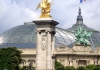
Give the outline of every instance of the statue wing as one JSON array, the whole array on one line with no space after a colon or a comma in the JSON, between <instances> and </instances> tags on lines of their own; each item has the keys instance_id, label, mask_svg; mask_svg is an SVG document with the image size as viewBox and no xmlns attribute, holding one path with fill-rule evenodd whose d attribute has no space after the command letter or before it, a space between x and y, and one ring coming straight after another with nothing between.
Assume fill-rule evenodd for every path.
<instances>
[{"instance_id":1,"label":"statue wing","mask_svg":"<svg viewBox=\"0 0 100 70\"><path fill-rule=\"evenodd\" d=\"M39 7L40 9L40 3L39 3L36 9L37 11Z\"/></svg>"},{"instance_id":2,"label":"statue wing","mask_svg":"<svg viewBox=\"0 0 100 70\"><path fill-rule=\"evenodd\" d=\"M92 32L89 33L88 32L86 36L89 37L91 36Z\"/></svg>"}]
</instances>

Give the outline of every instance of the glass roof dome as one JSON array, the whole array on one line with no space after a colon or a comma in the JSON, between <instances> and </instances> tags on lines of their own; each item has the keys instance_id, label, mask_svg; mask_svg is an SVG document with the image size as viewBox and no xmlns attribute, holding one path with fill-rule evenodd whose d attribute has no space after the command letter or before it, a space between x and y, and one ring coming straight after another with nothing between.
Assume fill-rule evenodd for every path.
<instances>
[{"instance_id":1,"label":"glass roof dome","mask_svg":"<svg viewBox=\"0 0 100 70\"><path fill-rule=\"evenodd\" d=\"M36 46L36 32L35 34L36 25L33 23L24 23L24 25L20 25L12 28L6 31L0 35L0 47L4 47L13 46L19 48L35 48ZM70 32L69 32L66 30L56 27L55 31L56 29L55 40L55 46L62 45L60 44L66 45L70 47L71 44L75 42L75 38L73 34Z\"/></svg>"}]
</instances>

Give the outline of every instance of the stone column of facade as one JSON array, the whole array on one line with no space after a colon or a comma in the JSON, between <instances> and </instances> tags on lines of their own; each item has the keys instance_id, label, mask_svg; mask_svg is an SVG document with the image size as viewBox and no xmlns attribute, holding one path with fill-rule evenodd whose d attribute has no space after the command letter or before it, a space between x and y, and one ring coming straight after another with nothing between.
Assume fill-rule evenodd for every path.
<instances>
[{"instance_id":1,"label":"stone column of facade","mask_svg":"<svg viewBox=\"0 0 100 70\"><path fill-rule=\"evenodd\" d=\"M47 69L52 69L52 65L51 67L52 64L51 61L52 63L51 59L52 60L51 56L52 58L52 50L50 49L52 49L51 36L51 32L49 30L47 36L49 37L47 39L49 40L47 41L48 43L47 47L48 45L47 50Z\"/></svg>"},{"instance_id":2,"label":"stone column of facade","mask_svg":"<svg viewBox=\"0 0 100 70\"><path fill-rule=\"evenodd\" d=\"M25 66L29 66L28 59L25 60L26 62Z\"/></svg>"},{"instance_id":3,"label":"stone column of facade","mask_svg":"<svg viewBox=\"0 0 100 70\"><path fill-rule=\"evenodd\" d=\"M52 36L52 69L55 70L55 48L54 44L55 42L55 38L53 34Z\"/></svg>"},{"instance_id":4,"label":"stone column of facade","mask_svg":"<svg viewBox=\"0 0 100 70\"><path fill-rule=\"evenodd\" d=\"M39 70L40 70L40 68L41 66L42 69L41 70L44 69L46 69L46 61L45 63L46 59L46 50L43 50L42 47L42 42L41 44L42 40L41 38L43 34L44 33L46 32L39 30L35 31L37 32L37 45L36 50L37 48L36 53L36 69Z\"/></svg>"},{"instance_id":5,"label":"stone column of facade","mask_svg":"<svg viewBox=\"0 0 100 70\"><path fill-rule=\"evenodd\" d=\"M45 19L41 20L32 21L36 24L37 27L36 29L37 35L37 42L36 57L36 70L54 70L52 62L52 55L54 50L51 48L54 48L54 44L53 41L55 40L53 40L55 32L55 27L58 23L56 21L49 19L51 20Z\"/></svg>"},{"instance_id":6,"label":"stone column of facade","mask_svg":"<svg viewBox=\"0 0 100 70\"><path fill-rule=\"evenodd\" d=\"M54 70L54 58L53 58L55 53L53 52L55 51L54 48L54 33L51 32L53 31L48 31L47 36L48 36L47 40L48 38L47 42L48 41L47 54L47 69L53 69ZM51 44L50 45L50 43L51 43Z\"/></svg>"}]
</instances>

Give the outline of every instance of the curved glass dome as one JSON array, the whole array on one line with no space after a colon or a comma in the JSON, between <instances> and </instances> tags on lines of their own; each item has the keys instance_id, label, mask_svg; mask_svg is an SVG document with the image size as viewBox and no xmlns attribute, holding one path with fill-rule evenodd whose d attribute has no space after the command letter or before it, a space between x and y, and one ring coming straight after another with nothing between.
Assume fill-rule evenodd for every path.
<instances>
[{"instance_id":1,"label":"curved glass dome","mask_svg":"<svg viewBox=\"0 0 100 70\"><path fill-rule=\"evenodd\" d=\"M6 31L0 35L0 47L4 47L13 46L19 48L32 48L36 47L36 32L35 34L36 25L33 23L26 23L23 25L17 26L10 29ZM74 35L66 30L56 27L55 31L56 29L55 40L55 45L57 46L58 45L62 45L60 44L66 45L70 47L71 44L74 43L75 39Z\"/></svg>"}]
</instances>

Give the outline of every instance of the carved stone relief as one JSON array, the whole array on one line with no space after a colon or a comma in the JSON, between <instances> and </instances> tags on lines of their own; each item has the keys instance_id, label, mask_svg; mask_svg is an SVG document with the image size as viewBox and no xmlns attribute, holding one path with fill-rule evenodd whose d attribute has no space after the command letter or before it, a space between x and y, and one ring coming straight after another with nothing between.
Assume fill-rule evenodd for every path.
<instances>
[{"instance_id":1,"label":"carved stone relief","mask_svg":"<svg viewBox=\"0 0 100 70\"><path fill-rule=\"evenodd\" d=\"M43 34L42 32L41 41L41 46L42 50L45 50L46 46L46 40L47 42L46 38L47 40L47 36L45 32Z\"/></svg>"},{"instance_id":2,"label":"carved stone relief","mask_svg":"<svg viewBox=\"0 0 100 70\"><path fill-rule=\"evenodd\" d=\"M60 63L64 65L65 59L59 59Z\"/></svg>"}]
</instances>

